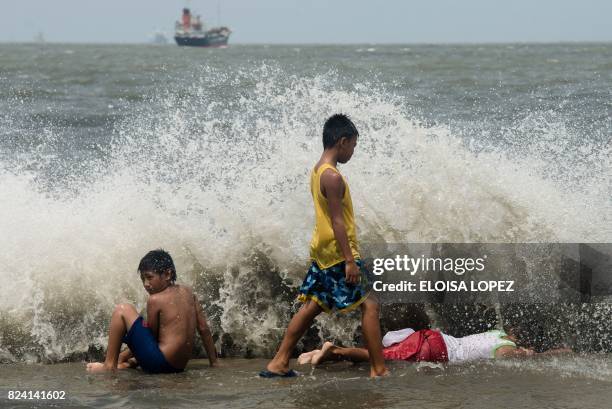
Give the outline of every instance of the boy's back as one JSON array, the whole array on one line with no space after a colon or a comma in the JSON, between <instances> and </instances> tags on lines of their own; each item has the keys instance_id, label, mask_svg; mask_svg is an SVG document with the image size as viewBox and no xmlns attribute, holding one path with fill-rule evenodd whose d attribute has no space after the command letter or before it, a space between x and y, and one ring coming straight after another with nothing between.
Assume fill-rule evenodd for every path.
<instances>
[{"instance_id":1,"label":"boy's back","mask_svg":"<svg viewBox=\"0 0 612 409\"><path fill-rule=\"evenodd\" d=\"M147 321L154 331L157 322L158 345L160 349L170 364L177 368L184 368L192 354L197 318L196 302L192 291L187 286L173 285L160 292L150 296L147 305L148 316Z\"/></svg>"}]
</instances>

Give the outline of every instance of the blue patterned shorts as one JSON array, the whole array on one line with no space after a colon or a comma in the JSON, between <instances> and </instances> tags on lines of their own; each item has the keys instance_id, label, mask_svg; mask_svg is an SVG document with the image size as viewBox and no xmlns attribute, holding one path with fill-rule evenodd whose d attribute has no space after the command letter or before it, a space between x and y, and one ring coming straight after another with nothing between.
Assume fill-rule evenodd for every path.
<instances>
[{"instance_id":1,"label":"blue patterned shorts","mask_svg":"<svg viewBox=\"0 0 612 409\"><path fill-rule=\"evenodd\" d=\"M361 277L360 282L353 284L346 283L345 276L345 261L341 262L326 269L320 269L314 260L300 288L298 299L303 302L310 300L315 301L325 312L330 313L334 307L341 312L347 312L359 306L368 297L371 287L372 278L361 260L355 260L361 272Z\"/></svg>"}]
</instances>

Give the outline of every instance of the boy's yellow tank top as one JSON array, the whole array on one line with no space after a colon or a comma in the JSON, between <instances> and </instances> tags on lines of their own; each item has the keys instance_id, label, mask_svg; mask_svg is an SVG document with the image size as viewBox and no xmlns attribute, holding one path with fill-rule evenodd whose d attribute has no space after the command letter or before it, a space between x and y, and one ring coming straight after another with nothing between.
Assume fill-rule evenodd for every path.
<instances>
[{"instance_id":1,"label":"boy's yellow tank top","mask_svg":"<svg viewBox=\"0 0 612 409\"><path fill-rule=\"evenodd\" d=\"M310 248L310 252L311 260L315 261L319 267L323 269L328 268L345 260L341 250L337 242L333 231L327 199L321 192L320 183L320 177L325 170L329 169L341 175L344 182L345 190L342 200L343 218L351 250L355 259L360 259L358 243L356 237L356 230L352 202L348 184L336 168L329 164L322 164L317 170L313 169L310 184L315 210L315 215L316 221Z\"/></svg>"}]
</instances>

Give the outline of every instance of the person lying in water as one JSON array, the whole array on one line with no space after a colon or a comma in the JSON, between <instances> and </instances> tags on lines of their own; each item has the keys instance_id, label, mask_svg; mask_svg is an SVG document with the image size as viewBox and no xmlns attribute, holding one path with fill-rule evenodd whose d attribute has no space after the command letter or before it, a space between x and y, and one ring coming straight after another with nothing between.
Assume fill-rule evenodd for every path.
<instances>
[{"instance_id":1,"label":"person lying in water","mask_svg":"<svg viewBox=\"0 0 612 409\"><path fill-rule=\"evenodd\" d=\"M132 304L120 304L115 307L110 323L108 344L105 361L89 363L86 368L88 372L98 372L139 366L147 373L170 373L183 371L191 357L196 328L200 335L211 366L217 366L217 357L211 333L208 326L204 312L190 288L175 284L176 270L171 256L163 250L155 250L146 254L140 262L138 269L145 289L150 295L147 302L147 322L140 316ZM121 343L127 343L128 349L120 354Z\"/></svg>"},{"instance_id":2,"label":"person lying in water","mask_svg":"<svg viewBox=\"0 0 612 409\"><path fill-rule=\"evenodd\" d=\"M517 357L528 357L536 355L535 350L517 346L517 338L514 331L509 329L509 334L501 330L492 330L487 332L456 338L438 331L426 329L417 331L409 328L401 330L388 332L383 338L383 354L386 360L426 361L431 362L449 362L453 363L487 359ZM326 361L348 360L354 362L364 362L369 360L368 350L364 348L349 348L339 347L330 342L325 342L321 349L301 354L298 359L298 364L308 364L317 365ZM537 354L554 354L572 352L567 348L559 348Z\"/></svg>"}]
</instances>

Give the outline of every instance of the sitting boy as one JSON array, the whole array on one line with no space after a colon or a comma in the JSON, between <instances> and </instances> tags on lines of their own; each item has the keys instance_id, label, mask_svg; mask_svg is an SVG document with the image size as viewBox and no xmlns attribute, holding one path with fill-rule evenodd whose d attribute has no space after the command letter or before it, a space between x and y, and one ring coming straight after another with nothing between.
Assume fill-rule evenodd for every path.
<instances>
[{"instance_id":1,"label":"sitting boy","mask_svg":"<svg viewBox=\"0 0 612 409\"><path fill-rule=\"evenodd\" d=\"M515 331L509 327L508 332L497 330L456 338L438 331L426 329L415 331L410 328L388 332L383 339L383 354L386 360L394 360L440 362L446 362L455 363L486 359L517 357L529 357L537 354L534 350L517 346L519 342ZM336 346L329 342L325 342L321 349L301 354L297 362L303 364L310 363L314 366L326 361L348 360L354 362L369 361L368 349L362 348L345 348ZM568 347L550 350L539 354L554 354L572 352Z\"/></svg>"},{"instance_id":2,"label":"sitting boy","mask_svg":"<svg viewBox=\"0 0 612 409\"><path fill-rule=\"evenodd\" d=\"M162 249L148 252L141 260L138 268L145 290L150 294L147 304L147 322L142 318L132 304L120 304L115 307L110 324L108 344L105 361L86 364L88 372L98 372L133 367L138 365L147 373L170 373L183 371L192 354L195 331L197 327L211 366L217 366L217 357L211 333L208 326L204 312L190 288L175 284L176 272L172 257ZM120 347L124 341L129 349L120 354Z\"/></svg>"}]
</instances>

